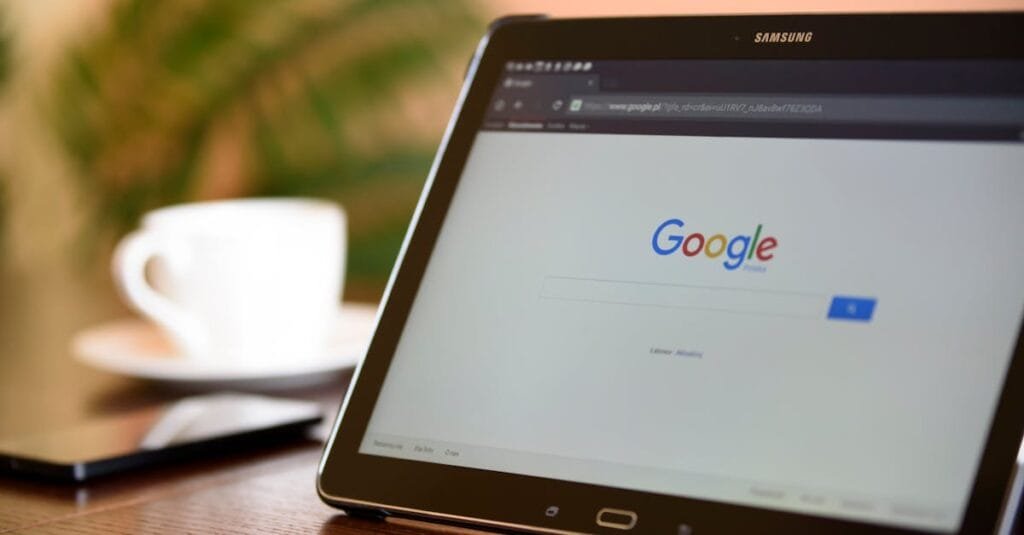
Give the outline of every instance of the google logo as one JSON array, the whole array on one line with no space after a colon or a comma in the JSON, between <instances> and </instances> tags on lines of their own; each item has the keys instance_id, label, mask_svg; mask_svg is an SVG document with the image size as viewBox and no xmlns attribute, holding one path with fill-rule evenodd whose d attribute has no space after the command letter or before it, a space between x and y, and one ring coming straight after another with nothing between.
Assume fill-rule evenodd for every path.
<instances>
[{"instance_id":1,"label":"google logo","mask_svg":"<svg viewBox=\"0 0 1024 535\"><path fill-rule=\"evenodd\" d=\"M758 224L753 235L738 235L728 238L723 234L714 234L708 237L697 232L686 235L679 232L685 224L681 219L668 219L659 225L654 232L651 243L655 253L659 255L669 255L679 250L684 256L693 257L702 253L709 258L718 258L724 254L728 259L722 263L727 270L734 270L741 266L745 260L753 259L755 255L759 261L766 262L774 257L772 250L778 246L778 240L772 236L761 237L762 225Z\"/></svg>"}]
</instances>

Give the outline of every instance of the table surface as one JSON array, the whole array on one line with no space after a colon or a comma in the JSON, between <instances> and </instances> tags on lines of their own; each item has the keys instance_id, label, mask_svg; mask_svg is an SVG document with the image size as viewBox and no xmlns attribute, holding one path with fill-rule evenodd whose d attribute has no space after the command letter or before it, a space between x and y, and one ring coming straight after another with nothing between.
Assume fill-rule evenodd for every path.
<instances>
[{"instance_id":1,"label":"table surface","mask_svg":"<svg viewBox=\"0 0 1024 535\"><path fill-rule=\"evenodd\" d=\"M406 521L377 522L351 518L323 504L315 494L314 479L322 444L314 439L211 458L142 470L81 485L46 484L0 476L0 533L143 533L147 532L282 533L410 533L465 532ZM67 347L71 336L81 328L130 314L119 303L105 277L66 266L55 266L52 272L15 272L7 268L0 269L0 437L47 431L95 417L143 407L180 397L188 393L154 384L95 371L73 360ZM321 402L330 421L349 383L350 371L328 384L302 390L284 391L275 394Z\"/></svg>"},{"instance_id":2,"label":"table surface","mask_svg":"<svg viewBox=\"0 0 1024 535\"><path fill-rule=\"evenodd\" d=\"M348 517L322 503L315 494L314 478L323 443L309 440L143 470L79 485L58 485L0 477L0 533L73 533L82 534L187 532L228 534L269 533L475 533L468 530L390 519L386 523ZM130 315L116 297L106 275L56 264L52 271L13 271L0 264L0 438L53 430L100 416L141 408L182 397L189 392L96 371L75 361L68 351L70 338L82 328ZM321 402L328 420L333 419L352 375L348 371L326 385L274 394ZM328 423L317 434L325 436Z\"/></svg>"}]
</instances>

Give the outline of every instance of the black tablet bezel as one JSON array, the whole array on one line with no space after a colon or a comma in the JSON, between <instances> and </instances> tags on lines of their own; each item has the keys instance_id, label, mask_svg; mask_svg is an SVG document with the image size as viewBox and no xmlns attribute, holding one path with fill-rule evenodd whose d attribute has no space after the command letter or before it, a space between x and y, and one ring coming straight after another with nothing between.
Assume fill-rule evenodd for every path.
<instances>
[{"instance_id":1,"label":"black tablet bezel","mask_svg":"<svg viewBox=\"0 0 1024 535\"><path fill-rule=\"evenodd\" d=\"M879 533L913 533L897 528L694 499L497 472L360 454L358 450L410 309L492 91L506 60L576 59L588 60L637 59L1019 59L1024 58L1024 14L981 14L816 15L540 20L533 18L507 19L495 25L482 42L468 69L467 80L390 281L373 340L326 447L318 476L318 492L326 503L351 510L432 519L436 521L548 532L622 532L594 524L597 511L606 506L638 512L637 532L675 532L679 524L688 524L698 533L780 532ZM1024 344L1019 333L1015 352L1005 380L961 528L960 533L993 532L1024 429ZM789 46L762 46L752 42L755 31L813 31L813 41ZM548 518L543 511L552 504L561 507L557 517Z\"/></svg>"}]
</instances>

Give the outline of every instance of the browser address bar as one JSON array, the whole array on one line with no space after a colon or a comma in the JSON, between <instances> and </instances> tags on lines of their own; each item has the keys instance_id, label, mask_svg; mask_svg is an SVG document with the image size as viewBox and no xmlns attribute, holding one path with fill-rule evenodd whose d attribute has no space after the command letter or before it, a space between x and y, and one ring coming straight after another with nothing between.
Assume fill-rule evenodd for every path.
<instances>
[{"instance_id":1,"label":"browser address bar","mask_svg":"<svg viewBox=\"0 0 1024 535\"><path fill-rule=\"evenodd\" d=\"M781 120L880 123L896 122L903 123L1024 125L1024 100L1008 98L943 97L925 96L890 97L811 95L789 96L757 95L729 96L689 94L654 95L636 94L598 94L571 96L566 115L591 118L675 119Z\"/></svg>"},{"instance_id":2,"label":"browser address bar","mask_svg":"<svg viewBox=\"0 0 1024 535\"><path fill-rule=\"evenodd\" d=\"M807 293L741 288L701 286L647 282L579 278L549 276L544 279L541 297L547 299L605 304L612 304L689 309L717 312L775 316L804 319L824 319L830 308L830 296Z\"/></svg>"}]
</instances>

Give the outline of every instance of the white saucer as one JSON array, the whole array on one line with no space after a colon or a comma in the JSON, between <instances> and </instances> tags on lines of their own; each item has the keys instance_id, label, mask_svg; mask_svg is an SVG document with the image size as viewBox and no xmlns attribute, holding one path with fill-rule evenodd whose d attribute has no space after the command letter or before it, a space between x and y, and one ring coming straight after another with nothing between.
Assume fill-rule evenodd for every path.
<instances>
[{"instance_id":1,"label":"white saucer","mask_svg":"<svg viewBox=\"0 0 1024 535\"><path fill-rule=\"evenodd\" d=\"M363 356L373 332L377 307L373 305L346 303L339 313L335 337L320 357L296 362L283 359L279 362L246 364L242 362L204 361L191 359L181 356L159 328L145 320L137 318L121 319L88 328L74 336L71 343L73 353L79 361L98 369L115 374L193 387L291 388L319 383L332 379L341 371L356 365Z\"/></svg>"}]
</instances>

